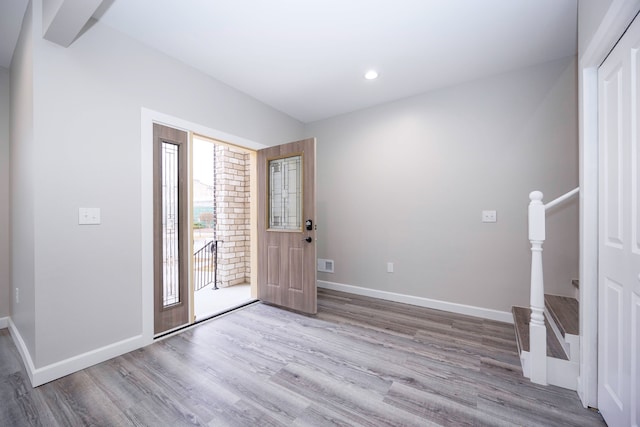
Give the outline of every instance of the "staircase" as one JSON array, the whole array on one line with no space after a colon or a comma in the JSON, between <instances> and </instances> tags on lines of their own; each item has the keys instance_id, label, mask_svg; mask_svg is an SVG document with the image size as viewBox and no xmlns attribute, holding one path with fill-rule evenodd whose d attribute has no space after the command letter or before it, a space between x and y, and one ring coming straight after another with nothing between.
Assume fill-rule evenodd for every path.
<instances>
[{"instance_id":1,"label":"staircase","mask_svg":"<svg viewBox=\"0 0 640 427\"><path fill-rule=\"evenodd\" d=\"M551 384L577 391L577 379L579 375L579 333L578 302L572 298L544 294L542 250L546 235L546 211L580 193L578 187L546 204L542 203L543 193L535 190L529 194L530 202L528 210L529 222L529 239L531 243L531 273L530 308L514 307L513 312L523 374L534 383L544 385Z\"/></svg>"},{"instance_id":2,"label":"staircase","mask_svg":"<svg viewBox=\"0 0 640 427\"><path fill-rule=\"evenodd\" d=\"M544 299L545 306L544 313L546 332L546 356L547 380L549 384L573 390L577 389L577 380L579 373L579 308L578 301L574 298L545 294ZM531 360L529 326L531 313L531 308L513 306L512 310L518 348L524 376L531 379Z\"/></svg>"}]
</instances>

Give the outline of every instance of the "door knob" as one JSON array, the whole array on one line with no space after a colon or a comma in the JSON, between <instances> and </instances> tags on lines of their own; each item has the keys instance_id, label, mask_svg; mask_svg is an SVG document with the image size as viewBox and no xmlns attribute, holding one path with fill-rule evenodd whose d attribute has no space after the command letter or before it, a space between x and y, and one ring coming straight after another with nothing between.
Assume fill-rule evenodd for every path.
<instances>
[{"instance_id":1,"label":"door knob","mask_svg":"<svg viewBox=\"0 0 640 427\"><path fill-rule=\"evenodd\" d=\"M307 237L303 240L309 243L311 243L313 241L312 237Z\"/></svg>"}]
</instances>

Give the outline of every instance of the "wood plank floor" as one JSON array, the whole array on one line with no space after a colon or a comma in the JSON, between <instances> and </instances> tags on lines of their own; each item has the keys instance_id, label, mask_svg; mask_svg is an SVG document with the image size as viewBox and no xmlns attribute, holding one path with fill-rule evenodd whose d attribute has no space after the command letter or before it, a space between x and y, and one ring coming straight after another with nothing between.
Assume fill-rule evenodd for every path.
<instances>
[{"instance_id":1,"label":"wood plank floor","mask_svg":"<svg viewBox=\"0 0 640 427\"><path fill-rule=\"evenodd\" d=\"M6 329L0 331L0 426L129 426L318 426L331 425L354 426L484 426L604 426L599 414L582 408L575 392L551 386L537 386L522 378L512 325L330 291L319 290L319 315L307 317L260 303L209 322L143 348L34 389L30 386L16 349Z\"/></svg>"}]
</instances>

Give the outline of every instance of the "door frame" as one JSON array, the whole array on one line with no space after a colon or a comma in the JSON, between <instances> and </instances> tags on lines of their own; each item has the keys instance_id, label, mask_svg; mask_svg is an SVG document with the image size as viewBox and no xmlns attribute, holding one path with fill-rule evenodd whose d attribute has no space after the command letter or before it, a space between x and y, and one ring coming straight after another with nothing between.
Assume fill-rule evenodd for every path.
<instances>
[{"instance_id":1,"label":"door frame","mask_svg":"<svg viewBox=\"0 0 640 427\"><path fill-rule=\"evenodd\" d=\"M154 315L153 304L154 290L153 225L153 124L156 123L225 142L255 151L268 147L267 145L176 117L142 107L141 112L141 175L140 179L141 235L141 335L143 346L148 345L154 342Z\"/></svg>"},{"instance_id":2,"label":"door frame","mask_svg":"<svg viewBox=\"0 0 640 427\"><path fill-rule=\"evenodd\" d=\"M580 290L580 327L581 345L580 375L578 379L577 391L584 407L597 407L598 373L598 316L592 313L598 313L598 133L598 68L621 37L640 9L640 0L627 1L613 0L599 27L579 60L578 68L579 90L579 174L580 196L579 220L580 224L580 251L579 260Z\"/></svg>"}]
</instances>

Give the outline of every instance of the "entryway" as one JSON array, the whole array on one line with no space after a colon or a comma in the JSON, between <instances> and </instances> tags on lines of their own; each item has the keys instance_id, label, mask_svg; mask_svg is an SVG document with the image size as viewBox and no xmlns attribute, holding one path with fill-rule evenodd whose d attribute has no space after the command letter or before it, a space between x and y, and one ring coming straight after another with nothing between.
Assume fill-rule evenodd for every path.
<instances>
[{"instance_id":1,"label":"entryway","mask_svg":"<svg viewBox=\"0 0 640 427\"><path fill-rule=\"evenodd\" d=\"M157 336L244 305L255 299L257 291L250 283L256 283L255 248L255 184L255 152L219 141L197 135L192 132L154 124L154 334Z\"/></svg>"},{"instance_id":2,"label":"entryway","mask_svg":"<svg viewBox=\"0 0 640 427\"><path fill-rule=\"evenodd\" d=\"M191 195L192 243L193 253L192 262L193 304L194 320L199 321L241 305L251 301L251 172L256 152L202 136L192 135L192 178Z\"/></svg>"},{"instance_id":3,"label":"entryway","mask_svg":"<svg viewBox=\"0 0 640 427\"><path fill-rule=\"evenodd\" d=\"M143 207L150 206L154 224L147 236L153 235L152 253L143 249L143 262L151 261L146 254L153 253L153 273L143 279L154 286L149 301L153 300L153 327L145 322L145 332L151 339L161 337L221 312L256 300L311 314L316 313L315 176L315 139L311 138L282 145L272 146L255 151L209 138L196 135L185 126L180 129L161 124L152 119L149 123L153 131L152 142L152 162L143 162L143 167L152 177L153 197L144 199ZM207 304L215 299L206 295L225 295L231 306L222 308ZM202 166L204 172L193 173L201 159L209 157L209 166ZM204 153L193 148L196 139L204 140ZM198 304L197 314L195 300L199 291L208 303ZM249 288L250 293L246 300L241 290ZM255 147L255 143L248 141L246 147ZM218 169L215 163L225 163Z\"/></svg>"}]
</instances>

